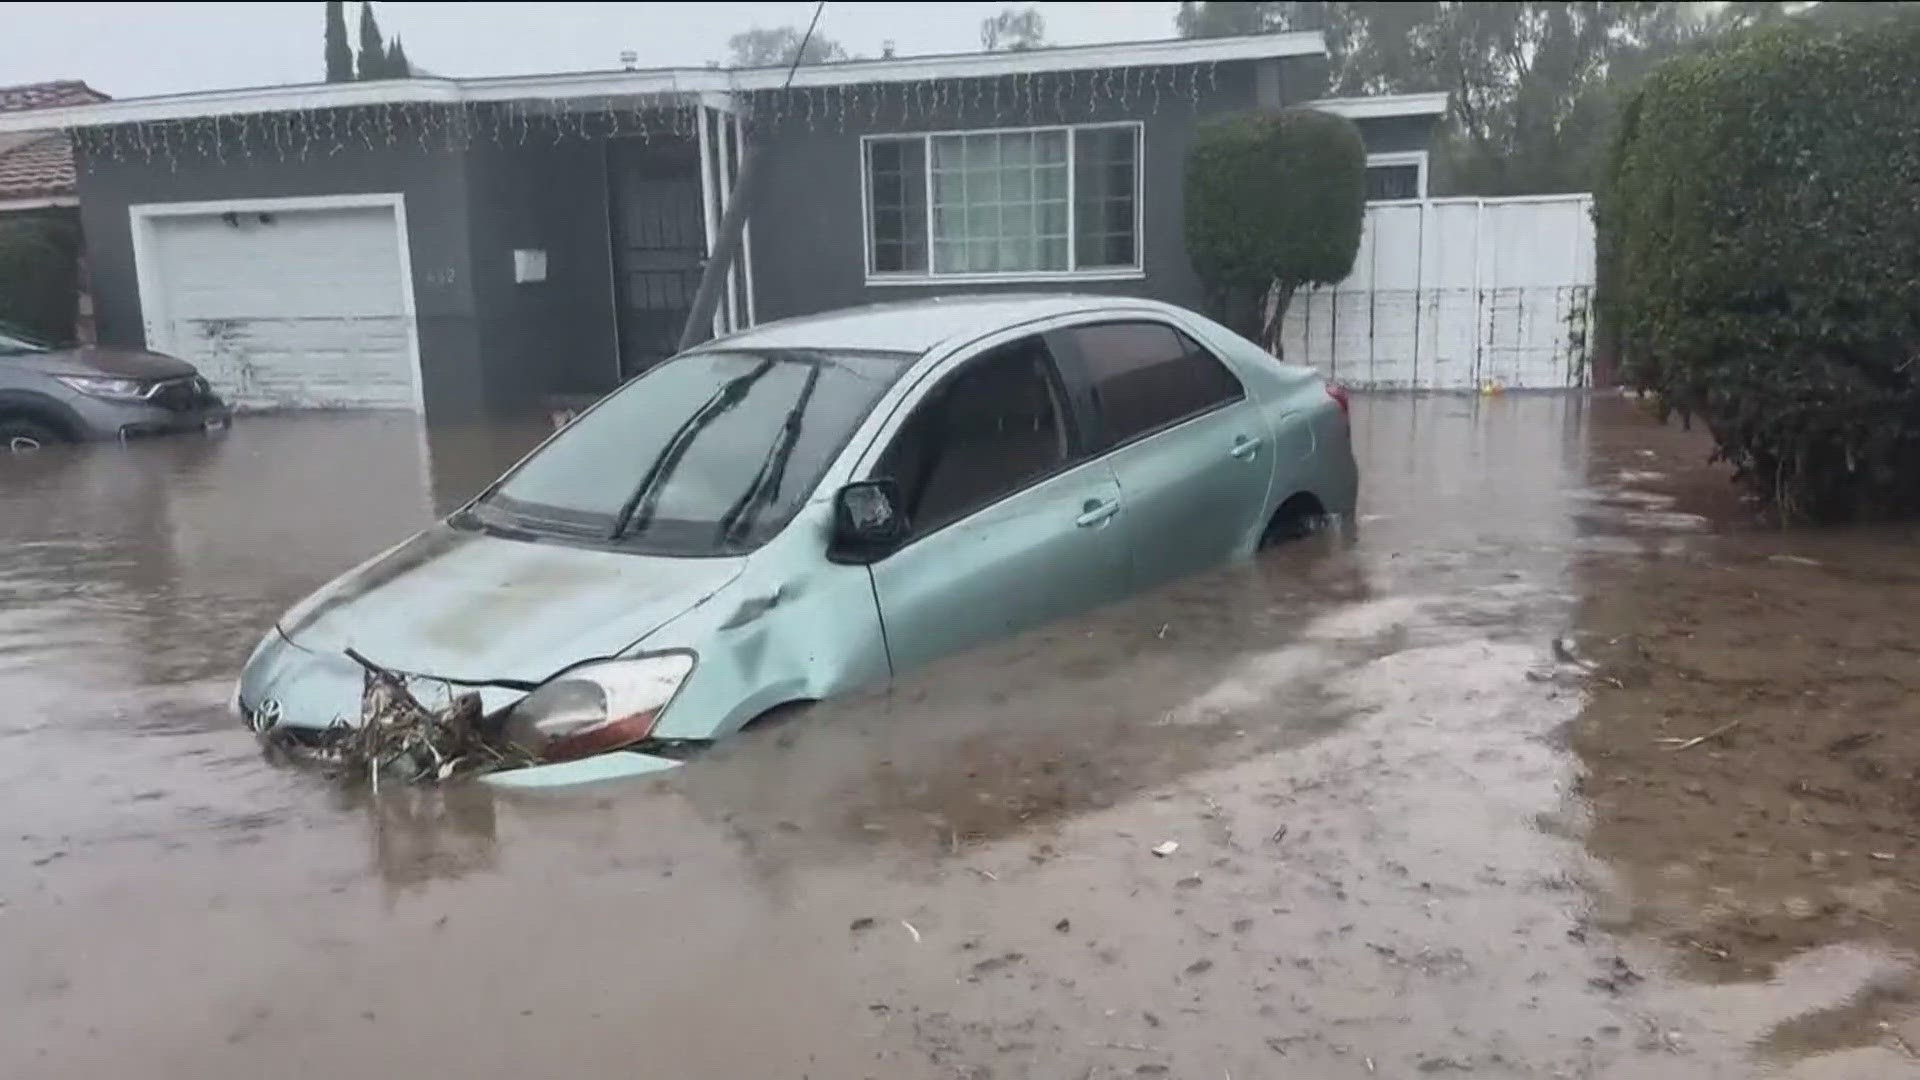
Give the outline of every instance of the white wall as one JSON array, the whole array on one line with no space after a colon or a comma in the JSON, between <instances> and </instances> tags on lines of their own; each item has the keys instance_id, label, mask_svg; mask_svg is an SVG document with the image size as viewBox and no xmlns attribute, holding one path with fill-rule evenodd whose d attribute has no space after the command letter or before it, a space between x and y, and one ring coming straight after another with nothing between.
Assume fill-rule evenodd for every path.
<instances>
[{"instance_id":1,"label":"white wall","mask_svg":"<svg viewBox=\"0 0 1920 1080\"><path fill-rule=\"evenodd\" d=\"M1579 194L1498 199L1457 198L1370 205L1353 273L1341 284L1296 295L1282 330L1286 359L1310 363L1342 382L1359 387L1440 389L1573 387L1587 384L1594 266L1591 195Z\"/></svg>"}]
</instances>

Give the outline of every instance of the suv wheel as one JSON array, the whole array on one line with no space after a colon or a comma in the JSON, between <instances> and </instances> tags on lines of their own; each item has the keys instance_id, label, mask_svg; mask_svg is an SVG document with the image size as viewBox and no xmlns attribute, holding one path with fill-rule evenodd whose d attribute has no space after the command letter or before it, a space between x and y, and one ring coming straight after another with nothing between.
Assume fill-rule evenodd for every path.
<instances>
[{"instance_id":1,"label":"suv wheel","mask_svg":"<svg viewBox=\"0 0 1920 1080\"><path fill-rule=\"evenodd\" d=\"M0 451L25 452L66 441L58 431L39 421L23 417L0 417Z\"/></svg>"}]
</instances>

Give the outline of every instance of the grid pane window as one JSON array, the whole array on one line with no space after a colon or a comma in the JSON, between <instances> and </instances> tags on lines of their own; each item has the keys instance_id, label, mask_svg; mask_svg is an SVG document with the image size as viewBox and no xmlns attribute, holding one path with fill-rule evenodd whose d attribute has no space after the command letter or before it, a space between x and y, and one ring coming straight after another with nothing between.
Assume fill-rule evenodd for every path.
<instances>
[{"instance_id":1,"label":"grid pane window","mask_svg":"<svg viewBox=\"0 0 1920 1080\"><path fill-rule=\"evenodd\" d=\"M903 277L1067 272L1138 267L1137 229L1140 156L1140 127L1051 128L879 138L866 141L870 272Z\"/></svg>"},{"instance_id":2,"label":"grid pane window","mask_svg":"<svg viewBox=\"0 0 1920 1080\"><path fill-rule=\"evenodd\" d=\"M1066 130L1044 130L929 137L933 156L933 272L937 274L1068 270L1065 254L1067 181Z\"/></svg>"},{"instance_id":3,"label":"grid pane window","mask_svg":"<svg viewBox=\"0 0 1920 1080\"><path fill-rule=\"evenodd\" d=\"M1075 204L1077 261L1080 269L1136 265L1135 237L1139 128L1129 127L1083 129L1075 132L1076 193Z\"/></svg>"},{"instance_id":4,"label":"grid pane window","mask_svg":"<svg viewBox=\"0 0 1920 1080\"><path fill-rule=\"evenodd\" d=\"M925 145L921 139L904 140L878 140L867 143L869 194L869 246L872 269L877 273L924 273L927 268L926 234L927 228Z\"/></svg>"}]
</instances>

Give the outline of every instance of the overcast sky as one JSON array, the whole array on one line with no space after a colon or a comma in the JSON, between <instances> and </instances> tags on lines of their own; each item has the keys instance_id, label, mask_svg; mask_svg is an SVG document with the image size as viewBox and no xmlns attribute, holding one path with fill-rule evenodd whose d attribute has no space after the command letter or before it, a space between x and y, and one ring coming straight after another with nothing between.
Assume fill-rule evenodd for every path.
<instances>
[{"instance_id":1,"label":"overcast sky","mask_svg":"<svg viewBox=\"0 0 1920 1080\"><path fill-rule=\"evenodd\" d=\"M0 3L0 85L74 77L116 97L314 81L323 73L323 3L319 0L281 3ZM641 66L699 65L727 57L727 37L750 26L805 25L815 6L810 2L690 3L381 2L375 6L383 32L403 36L409 58L418 66L442 75L502 75L614 68L623 49L636 51ZM979 21L1009 5L1001 3L895 3L830 1L818 32L857 54L876 56L890 39L900 54L977 50ZM1087 3L1039 3L1052 44L1171 38L1177 2ZM351 38L357 25L357 3L347 4Z\"/></svg>"}]
</instances>

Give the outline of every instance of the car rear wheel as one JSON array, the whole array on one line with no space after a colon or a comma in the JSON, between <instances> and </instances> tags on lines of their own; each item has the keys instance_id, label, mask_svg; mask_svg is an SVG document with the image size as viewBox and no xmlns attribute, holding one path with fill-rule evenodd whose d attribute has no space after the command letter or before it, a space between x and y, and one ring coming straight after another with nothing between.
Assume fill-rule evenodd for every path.
<instances>
[{"instance_id":1,"label":"car rear wheel","mask_svg":"<svg viewBox=\"0 0 1920 1080\"><path fill-rule=\"evenodd\" d=\"M27 452L66 441L60 432L37 420L24 417L0 417L0 451Z\"/></svg>"},{"instance_id":2,"label":"car rear wheel","mask_svg":"<svg viewBox=\"0 0 1920 1080\"><path fill-rule=\"evenodd\" d=\"M1326 526L1327 514L1319 500L1311 494L1299 493L1285 501L1273 516L1262 537L1261 547L1267 547L1312 536Z\"/></svg>"}]
</instances>

